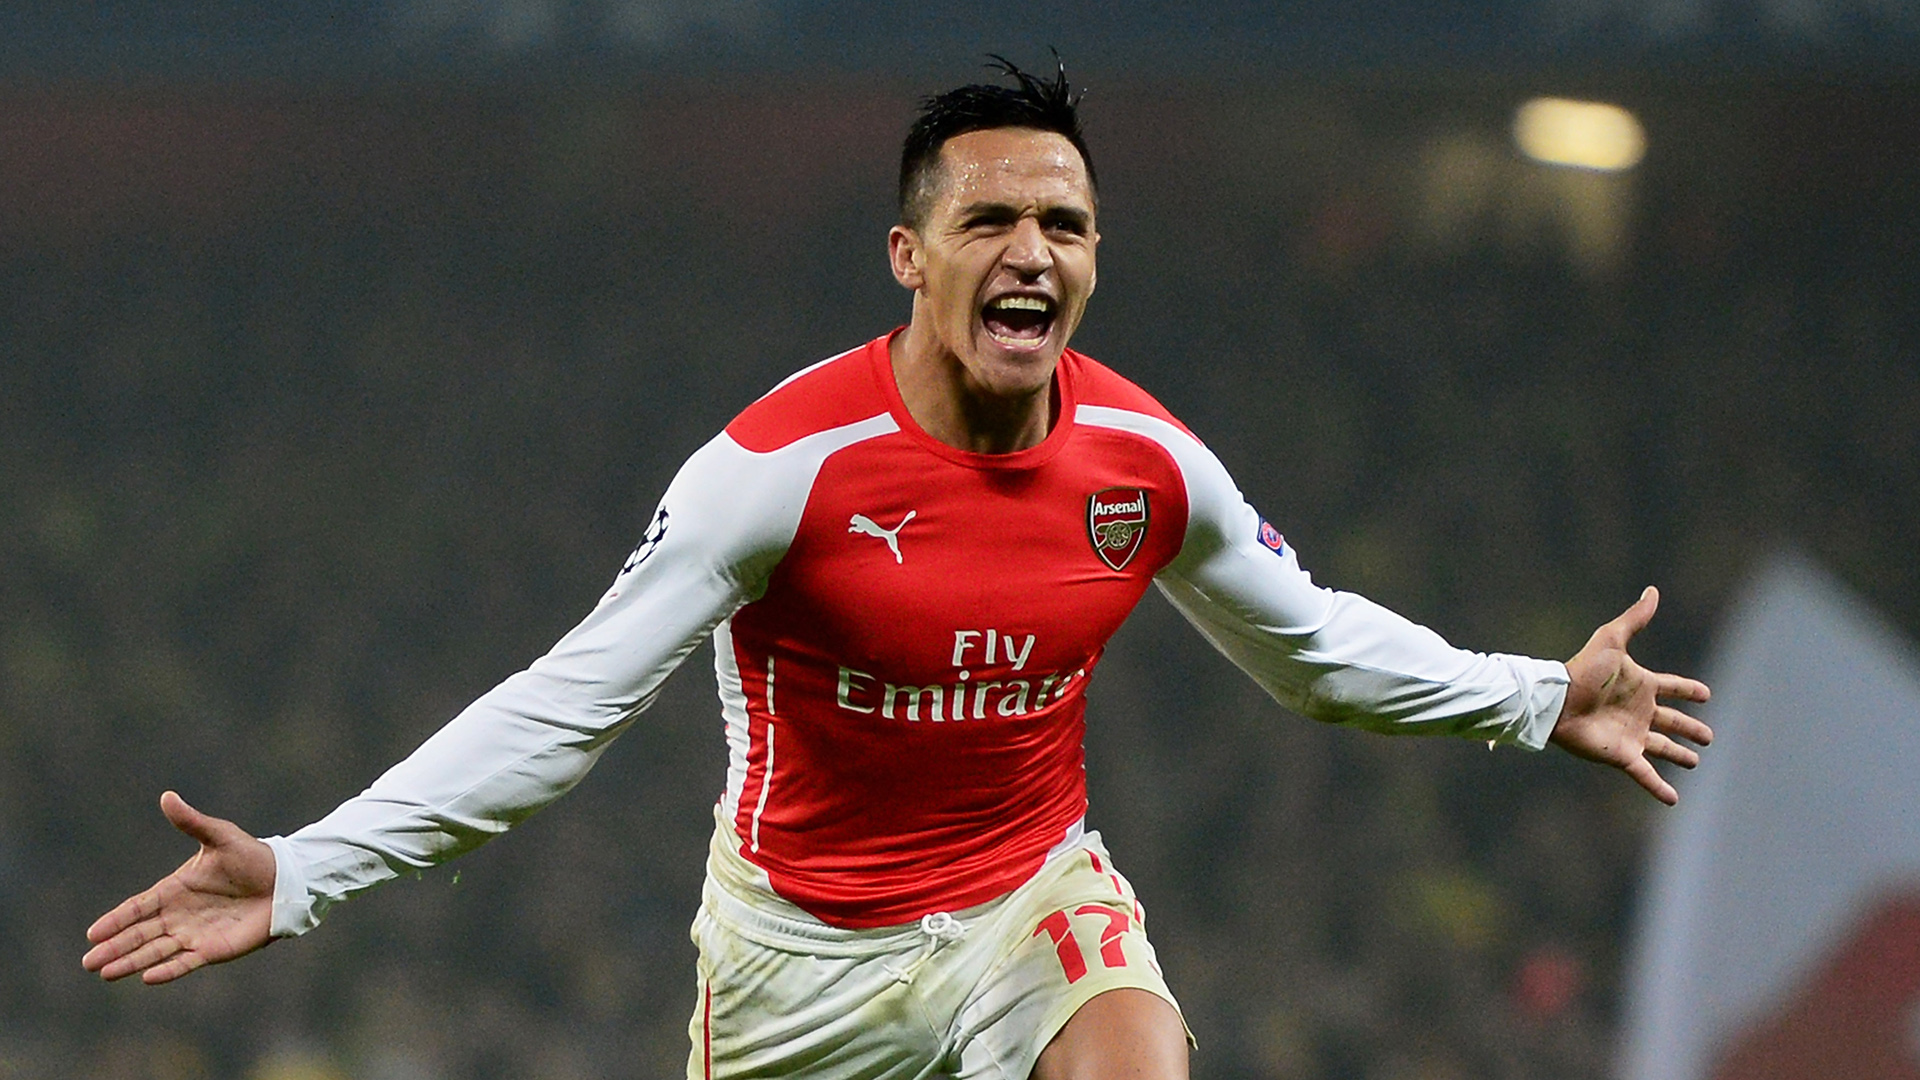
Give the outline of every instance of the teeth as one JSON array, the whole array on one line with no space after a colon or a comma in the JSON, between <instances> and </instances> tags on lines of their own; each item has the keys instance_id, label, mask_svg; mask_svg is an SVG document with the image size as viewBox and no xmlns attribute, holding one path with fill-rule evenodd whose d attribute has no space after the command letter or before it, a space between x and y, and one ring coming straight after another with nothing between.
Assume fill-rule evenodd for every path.
<instances>
[{"instance_id":1,"label":"teeth","mask_svg":"<svg viewBox=\"0 0 1920 1080\"><path fill-rule=\"evenodd\" d=\"M1050 303L1045 298L1025 296L1007 296L994 301L988 306L996 308L1011 310L1023 310L1039 312L1047 312L1050 308Z\"/></svg>"}]
</instances>

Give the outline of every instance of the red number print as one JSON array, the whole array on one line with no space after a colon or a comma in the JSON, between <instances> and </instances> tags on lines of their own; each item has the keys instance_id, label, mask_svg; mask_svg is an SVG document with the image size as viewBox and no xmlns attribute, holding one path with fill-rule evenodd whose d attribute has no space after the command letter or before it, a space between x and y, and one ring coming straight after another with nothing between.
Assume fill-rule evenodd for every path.
<instances>
[{"instance_id":1,"label":"red number print","mask_svg":"<svg viewBox=\"0 0 1920 1080\"><path fill-rule=\"evenodd\" d=\"M1127 960L1123 952L1120 936L1129 929L1130 921L1127 913L1096 904L1088 904L1075 909L1075 915L1100 915L1107 919L1107 925L1100 935L1100 954L1103 965L1108 968L1127 967Z\"/></svg>"},{"instance_id":2,"label":"red number print","mask_svg":"<svg viewBox=\"0 0 1920 1080\"><path fill-rule=\"evenodd\" d=\"M1072 928L1068 911L1062 910L1053 913L1041 920L1031 936L1046 933L1055 945L1058 957L1069 984L1075 983L1088 973L1087 962ZM1103 966L1110 969L1129 965L1123 951L1121 937L1132 925L1128 913L1097 904L1085 904L1073 910L1073 915L1099 915L1108 921L1099 938L1099 957Z\"/></svg>"},{"instance_id":3,"label":"red number print","mask_svg":"<svg viewBox=\"0 0 1920 1080\"><path fill-rule=\"evenodd\" d=\"M1047 933L1055 945L1060 962L1070 985L1087 973L1087 967L1071 928L1067 912L1062 910L1053 913L1041 921L1031 936L1036 936L1043 932Z\"/></svg>"}]
</instances>

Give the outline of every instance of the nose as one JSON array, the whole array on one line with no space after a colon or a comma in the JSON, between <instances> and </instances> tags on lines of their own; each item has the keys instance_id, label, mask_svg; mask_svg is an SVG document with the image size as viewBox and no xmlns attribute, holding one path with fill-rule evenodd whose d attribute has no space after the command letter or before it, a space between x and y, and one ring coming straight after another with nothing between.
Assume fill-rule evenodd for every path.
<instances>
[{"instance_id":1,"label":"nose","mask_svg":"<svg viewBox=\"0 0 1920 1080\"><path fill-rule=\"evenodd\" d=\"M1053 266L1052 252L1040 223L1034 217L1022 217L1016 224L1003 256L1005 264L1026 278L1036 278Z\"/></svg>"}]
</instances>

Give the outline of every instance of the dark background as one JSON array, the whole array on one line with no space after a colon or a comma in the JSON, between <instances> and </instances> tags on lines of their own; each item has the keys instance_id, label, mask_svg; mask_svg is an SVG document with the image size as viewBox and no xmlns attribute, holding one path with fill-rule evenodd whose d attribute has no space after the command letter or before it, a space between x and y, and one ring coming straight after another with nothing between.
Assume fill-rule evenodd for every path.
<instances>
[{"instance_id":1,"label":"dark background","mask_svg":"<svg viewBox=\"0 0 1920 1080\"><path fill-rule=\"evenodd\" d=\"M0 1075L296 1080L679 1076L694 985L689 923L725 759L705 648L580 789L497 845L337 910L320 932L164 989L102 984L78 968L88 922L190 853L153 806L166 787L259 833L288 832L328 810L580 618L619 567L678 462L775 380L903 321L908 302L883 267L896 146L919 95L977 77L988 50L1037 66L1058 42L1081 84L1102 182L1102 286L1076 344L1147 386L1211 445L1322 583L1366 593L1473 647L1566 657L1650 581L1666 599L1636 651L1653 666L1698 672L1722 611L1754 561L1787 544L1813 554L1909 631L1920 627L1919 103L1913 13L1900 3L1145 4L1123 19L1091 6L849 4L366 0L330 5L47 3L0 14ZM1603 1077L1615 1044L1621 959L1654 803L1623 778L1564 758L1327 730L1283 713L1151 597L1113 645L1089 713L1091 816L1144 896L1163 963L1199 1038L1196 1078ZM1542 92L1630 107L1649 133L1644 164L1611 177L1528 163L1507 136L1515 107Z\"/></svg>"}]
</instances>

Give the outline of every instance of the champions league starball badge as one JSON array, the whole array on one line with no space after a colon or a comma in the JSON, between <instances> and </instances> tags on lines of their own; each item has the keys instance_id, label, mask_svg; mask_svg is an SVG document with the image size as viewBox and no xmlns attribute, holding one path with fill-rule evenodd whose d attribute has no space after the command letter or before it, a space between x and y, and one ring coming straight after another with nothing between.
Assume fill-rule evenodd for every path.
<instances>
[{"instance_id":1,"label":"champions league starball badge","mask_svg":"<svg viewBox=\"0 0 1920 1080\"><path fill-rule=\"evenodd\" d=\"M1101 490L1090 496L1088 502L1088 522L1089 536L1095 552L1111 568L1117 571L1125 568L1142 547L1149 520L1148 497L1144 489L1115 487Z\"/></svg>"},{"instance_id":2,"label":"champions league starball badge","mask_svg":"<svg viewBox=\"0 0 1920 1080\"><path fill-rule=\"evenodd\" d=\"M634 570L650 556L664 538L670 517L669 511L663 504L657 510L639 543L626 561L617 577L626 575Z\"/></svg>"}]
</instances>

